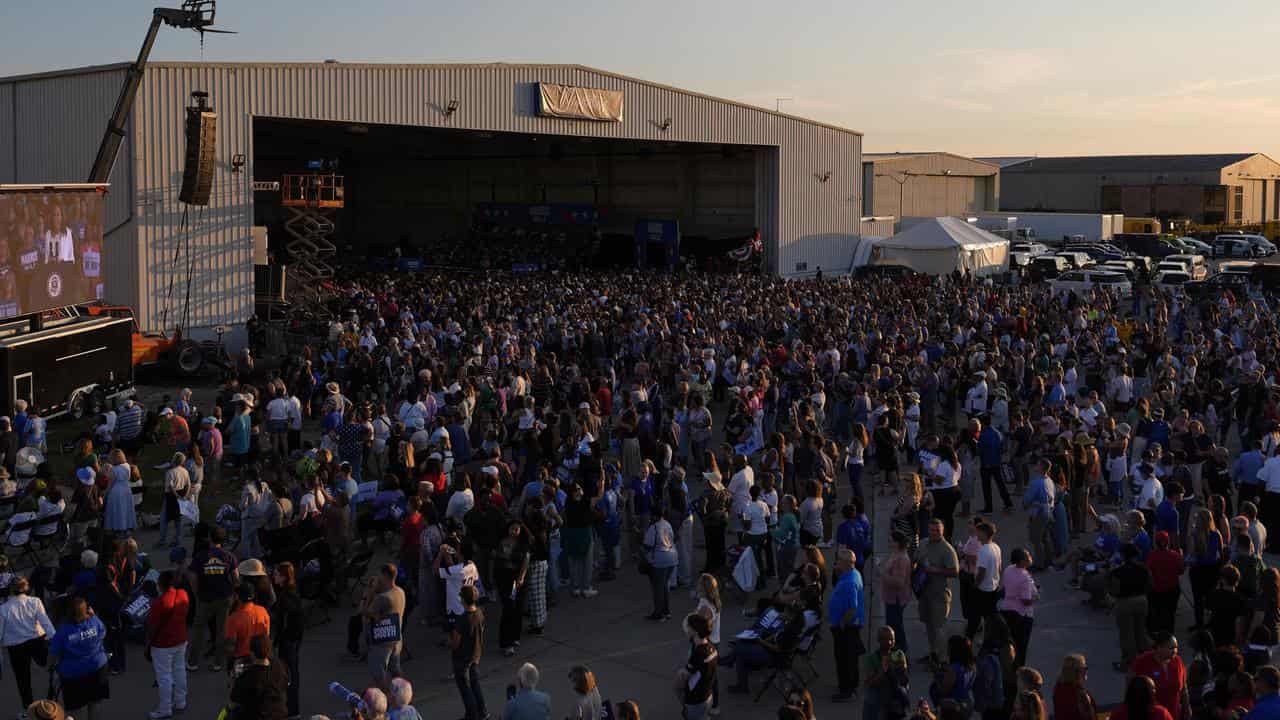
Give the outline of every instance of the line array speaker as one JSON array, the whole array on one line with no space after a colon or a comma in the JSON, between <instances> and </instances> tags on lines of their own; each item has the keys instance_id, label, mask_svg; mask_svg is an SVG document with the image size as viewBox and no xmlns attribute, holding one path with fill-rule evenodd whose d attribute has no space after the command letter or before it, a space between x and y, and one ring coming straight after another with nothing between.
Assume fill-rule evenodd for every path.
<instances>
[{"instance_id":1,"label":"line array speaker","mask_svg":"<svg viewBox=\"0 0 1280 720\"><path fill-rule=\"evenodd\" d=\"M208 206L212 186L216 153L216 131L217 117L216 112L194 107L187 109L185 136L186 143L184 169L179 199L185 204Z\"/></svg>"}]
</instances>

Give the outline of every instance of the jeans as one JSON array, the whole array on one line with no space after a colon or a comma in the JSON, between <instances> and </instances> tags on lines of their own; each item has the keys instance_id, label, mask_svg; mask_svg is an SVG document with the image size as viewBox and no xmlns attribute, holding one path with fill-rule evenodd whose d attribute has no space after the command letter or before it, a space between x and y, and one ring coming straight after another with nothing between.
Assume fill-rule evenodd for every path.
<instances>
[{"instance_id":1,"label":"jeans","mask_svg":"<svg viewBox=\"0 0 1280 720\"><path fill-rule=\"evenodd\" d=\"M193 628L193 636L190 643L190 651L189 659L192 664L199 664L202 660L208 623L212 618L215 622L215 627L212 664L222 666L225 661L225 655L223 639L226 633L226 622L228 613L229 599L200 600L197 606L196 618Z\"/></svg>"},{"instance_id":2,"label":"jeans","mask_svg":"<svg viewBox=\"0 0 1280 720\"><path fill-rule=\"evenodd\" d=\"M288 715L291 717L300 715L299 706L299 690L301 682L300 675L300 658L301 642L281 642L277 650L280 659L287 667L289 675L289 683L287 691L287 703Z\"/></svg>"},{"instance_id":3,"label":"jeans","mask_svg":"<svg viewBox=\"0 0 1280 720\"><path fill-rule=\"evenodd\" d=\"M125 635L121 618L118 613L113 617L102 616L101 619L106 627L105 649L108 654L108 664L111 670L122 673L127 670L127 662Z\"/></svg>"},{"instance_id":4,"label":"jeans","mask_svg":"<svg viewBox=\"0 0 1280 720\"><path fill-rule=\"evenodd\" d=\"M181 543L183 519L180 511L176 517L171 517L169 511L169 503L166 498L162 503L160 517L160 535L157 544L164 544L166 540L170 523L175 526L174 544Z\"/></svg>"},{"instance_id":5,"label":"jeans","mask_svg":"<svg viewBox=\"0 0 1280 720\"><path fill-rule=\"evenodd\" d=\"M885 622L888 627L892 628L895 634L896 648L903 651L904 654L908 654L908 646L904 622L904 618L906 603L899 604L886 602L884 607L885 609Z\"/></svg>"},{"instance_id":6,"label":"jeans","mask_svg":"<svg viewBox=\"0 0 1280 720\"><path fill-rule=\"evenodd\" d=\"M48 638L33 638L33 639L17 645L9 646L8 651L11 666L18 688L24 709L33 702L31 682L31 665L33 661L42 667L46 666L47 658Z\"/></svg>"},{"instance_id":7,"label":"jeans","mask_svg":"<svg viewBox=\"0 0 1280 720\"><path fill-rule=\"evenodd\" d=\"M746 689L749 685L749 675L752 670L767 667L774 661L774 654L755 642L741 642L736 646L732 656L732 664L735 669L738 689Z\"/></svg>"},{"instance_id":8,"label":"jeans","mask_svg":"<svg viewBox=\"0 0 1280 720\"><path fill-rule=\"evenodd\" d=\"M480 720L487 715L483 694L479 682L477 663L461 663L454 661L453 666L453 672L455 681L461 696L465 711L464 720Z\"/></svg>"},{"instance_id":9,"label":"jeans","mask_svg":"<svg viewBox=\"0 0 1280 720\"><path fill-rule=\"evenodd\" d=\"M711 706L711 700L709 698L700 703L689 705L684 705L683 712L683 716L684 720L701 720L708 716L709 710Z\"/></svg>"},{"instance_id":10,"label":"jeans","mask_svg":"<svg viewBox=\"0 0 1280 720\"><path fill-rule=\"evenodd\" d=\"M670 616L670 608L669 603L670 597L669 582L675 567L653 567L650 576L654 616Z\"/></svg>"},{"instance_id":11,"label":"jeans","mask_svg":"<svg viewBox=\"0 0 1280 720\"><path fill-rule=\"evenodd\" d=\"M991 485L994 480L1005 509L1009 508L1013 505L1001 471L1001 467L995 467L982 467L980 471L984 504L983 512L988 513L992 511L992 500Z\"/></svg>"},{"instance_id":12,"label":"jeans","mask_svg":"<svg viewBox=\"0 0 1280 720\"><path fill-rule=\"evenodd\" d=\"M151 654L158 690L157 713L161 715L171 714L175 709L185 708L187 704L187 673L185 660L188 643L184 642L176 646L165 648L152 647Z\"/></svg>"},{"instance_id":13,"label":"jeans","mask_svg":"<svg viewBox=\"0 0 1280 720\"><path fill-rule=\"evenodd\" d=\"M592 574L592 541L588 539L588 547L585 553L577 556L569 555L569 561L571 588L580 592L591 588Z\"/></svg>"},{"instance_id":14,"label":"jeans","mask_svg":"<svg viewBox=\"0 0 1280 720\"><path fill-rule=\"evenodd\" d=\"M851 463L847 464L847 470L849 479L849 483L854 497L863 499L862 476L864 464L860 463Z\"/></svg>"}]
</instances>

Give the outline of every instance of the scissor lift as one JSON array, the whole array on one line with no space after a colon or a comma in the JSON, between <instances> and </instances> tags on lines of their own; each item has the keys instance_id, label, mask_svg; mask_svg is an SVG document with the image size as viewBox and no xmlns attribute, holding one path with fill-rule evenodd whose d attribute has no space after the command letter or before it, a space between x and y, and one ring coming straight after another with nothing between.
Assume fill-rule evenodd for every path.
<instances>
[{"instance_id":1,"label":"scissor lift","mask_svg":"<svg viewBox=\"0 0 1280 720\"><path fill-rule=\"evenodd\" d=\"M282 204L290 214L283 227L291 238L287 246L291 261L290 272L306 283L333 277L334 271L329 261L336 253L336 247L331 238L335 230L335 215L344 205L343 176L330 173L285 174L281 181Z\"/></svg>"}]
</instances>

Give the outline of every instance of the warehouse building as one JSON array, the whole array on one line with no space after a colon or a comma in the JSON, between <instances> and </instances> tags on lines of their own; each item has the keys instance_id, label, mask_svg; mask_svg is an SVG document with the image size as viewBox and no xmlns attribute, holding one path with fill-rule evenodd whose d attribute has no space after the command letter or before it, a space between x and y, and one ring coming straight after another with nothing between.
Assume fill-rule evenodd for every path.
<instances>
[{"instance_id":1,"label":"warehouse building","mask_svg":"<svg viewBox=\"0 0 1280 720\"><path fill-rule=\"evenodd\" d=\"M1033 158L1003 167L1002 210L1121 213L1131 217L1157 217L1163 220L1187 219L1198 223L1251 224L1280 220L1280 164L1263 153L1199 155L1153 155Z\"/></svg>"},{"instance_id":2,"label":"warehouse building","mask_svg":"<svg viewBox=\"0 0 1280 720\"><path fill-rule=\"evenodd\" d=\"M254 310L254 264L266 255L254 226L270 228L273 250L281 217L281 194L256 186L318 165L344 175L345 206L336 217L338 239L360 253L370 245L387 247L460 230L481 211L537 217L542 208L572 208L608 238L633 236L642 221L678 221L685 248L704 239L761 236L765 268L787 278L847 270L858 242L862 203L861 133L718 98L576 65L436 65L197 63L149 63L110 182L104 260L107 300L135 307L143 328L160 329L173 304L174 284L190 295L191 328L242 323ZM129 66L119 64L0 79L0 184L84 181ZM217 164L209 206L188 207L178 201L184 162L184 112L194 91L205 91L217 117Z\"/></svg>"},{"instance_id":3,"label":"warehouse building","mask_svg":"<svg viewBox=\"0 0 1280 720\"><path fill-rule=\"evenodd\" d=\"M1000 205L1000 170L998 166L945 152L920 152L916 153L868 153L863 155L863 184L866 190L863 200L863 216L927 217L962 216L972 213L998 210Z\"/></svg>"}]
</instances>

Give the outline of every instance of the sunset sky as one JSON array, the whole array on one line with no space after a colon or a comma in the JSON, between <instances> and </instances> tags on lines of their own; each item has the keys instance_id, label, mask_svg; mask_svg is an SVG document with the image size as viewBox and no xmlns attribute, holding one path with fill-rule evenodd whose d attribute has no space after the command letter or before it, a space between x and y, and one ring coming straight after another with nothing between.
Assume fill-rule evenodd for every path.
<instances>
[{"instance_id":1,"label":"sunset sky","mask_svg":"<svg viewBox=\"0 0 1280 720\"><path fill-rule=\"evenodd\" d=\"M781 96L784 111L863 131L867 151L943 150L969 155L1124 154L1261 151L1280 159L1280 2L1265 0L1142 3L1090 0L1072 2L972 0L966 3L905 1L880 3L742 0L535 2L364 0L353 2L278 0L222 0L218 24L241 34L207 36L203 58L228 61L509 62L577 63L772 108ZM179 0L112 0L108 2L8 0L0 24L0 76L133 59L155 4L179 4ZM202 52L195 33L165 29L152 58L199 61Z\"/></svg>"}]
</instances>

